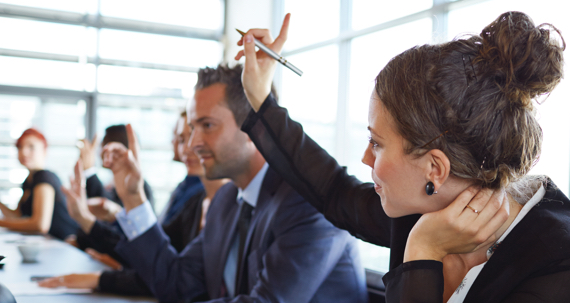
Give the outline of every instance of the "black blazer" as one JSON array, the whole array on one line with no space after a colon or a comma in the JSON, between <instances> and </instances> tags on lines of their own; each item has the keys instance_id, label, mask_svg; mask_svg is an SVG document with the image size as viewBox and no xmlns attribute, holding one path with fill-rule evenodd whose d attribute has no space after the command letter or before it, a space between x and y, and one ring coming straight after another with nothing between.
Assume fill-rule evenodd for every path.
<instances>
[{"instance_id":1,"label":"black blazer","mask_svg":"<svg viewBox=\"0 0 570 303\"><path fill-rule=\"evenodd\" d=\"M390 259L390 272L385 277L387 302L442 302L443 276L441 272L441 262L429 261L419 261L402 264L405 246L409 232L420 216L415 215L392 219L385 214L371 183L363 183L346 173L346 168L339 166L337 162L304 133L300 124L291 120L284 108L279 107L270 95L257 113L252 111L242 126L270 165L295 189L337 226L345 229L366 241L391 248ZM545 199L520 222L495 252L470 290L465 302L570 302L570 265L570 204L564 195L549 182ZM416 274L415 279L409 276Z\"/></svg>"},{"instance_id":2,"label":"black blazer","mask_svg":"<svg viewBox=\"0 0 570 303\"><path fill-rule=\"evenodd\" d=\"M232 182L220 188L211 203L207 216L206 225L198 237L189 244L180 255L171 248L161 228L157 225L130 242L124 238L117 246L117 250L138 272L161 302L169 302L191 299L200 294L207 293L212 302L296 302L368 302L363 268L360 263L356 240L347 233L336 228L303 199L269 167L263 182L256 207L253 213L244 251L247 261L242 272L238 273L239 283L247 291L232 300L223 295L223 274L226 262L235 234L239 210L236 200L238 189Z\"/></svg>"}]
</instances>

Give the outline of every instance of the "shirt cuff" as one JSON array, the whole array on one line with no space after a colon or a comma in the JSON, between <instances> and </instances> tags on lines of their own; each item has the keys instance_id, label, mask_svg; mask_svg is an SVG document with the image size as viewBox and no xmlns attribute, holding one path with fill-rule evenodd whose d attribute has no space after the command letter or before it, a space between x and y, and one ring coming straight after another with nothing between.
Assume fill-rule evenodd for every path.
<instances>
[{"instance_id":1,"label":"shirt cuff","mask_svg":"<svg viewBox=\"0 0 570 303\"><path fill-rule=\"evenodd\" d=\"M87 179L96 174L97 169L95 168L97 167L92 167L90 168L89 168L85 170L84 169L84 173L85 179Z\"/></svg>"},{"instance_id":2,"label":"shirt cuff","mask_svg":"<svg viewBox=\"0 0 570 303\"><path fill-rule=\"evenodd\" d=\"M127 213L124 209L117 213L116 216L117 221L124 232L129 241L133 240L144 233L154 225L157 221L156 217L153 211L152 207L148 201L147 201L141 205L134 208Z\"/></svg>"}]
</instances>

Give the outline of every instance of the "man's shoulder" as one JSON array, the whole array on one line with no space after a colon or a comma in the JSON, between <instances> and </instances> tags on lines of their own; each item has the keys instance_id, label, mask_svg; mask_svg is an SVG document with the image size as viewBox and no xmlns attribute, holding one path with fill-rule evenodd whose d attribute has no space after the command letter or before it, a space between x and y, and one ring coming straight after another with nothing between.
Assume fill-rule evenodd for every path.
<instances>
[{"instance_id":1,"label":"man's shoulder","mask_svg":"<svg viewBox=\"0 0 570 303\"><path fill-rule=\"evenodd\" d=\"M280 230L284 231L289 229L294 226L304 226L309 229L320 230L324 232L334 229L340 231L331 223L314 207L308 202L286 182L282 180L276 189L273 195L269 197L269 201L263 201L268 209L267 213L271 215L272 224L276 230ZM258 205L262 202L259 200Z\"/></svg>"},{"instance_id":2,"label":"man's shoulder","mask_svg":"<svg viewBox=\"0 0 570 303\"><path fill-rule=\"evenodd\" d=\"M210 209L214 209L222 207L226 207L236 202L236 199L238 190L234 183L230 181L219 188L212 199L210 206Z\"/></svg>"}]
</instances>

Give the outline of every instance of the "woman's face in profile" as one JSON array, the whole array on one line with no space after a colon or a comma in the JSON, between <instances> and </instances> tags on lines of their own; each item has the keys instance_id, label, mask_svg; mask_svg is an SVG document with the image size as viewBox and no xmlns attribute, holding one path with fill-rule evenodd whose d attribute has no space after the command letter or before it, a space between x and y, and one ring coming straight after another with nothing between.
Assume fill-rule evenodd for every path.
<instances>
[{"instance_id":1,"label":"woman's face in profile","mask_svg":"<svg viewBox=\"0 0 570 303\"><path fill-rule=\"evenodd\" d=\"M33 135L29 135L23 138L18 149L18 159L21 164L30 170L34 170L43 169L45 161L46 151L46 147L42 140Z\"/></svg>"},{"instance_id":2,"label":"woman's face in profile","mask_svg":"<svg viewBox=\"0 0 570 303\"><path fill-rule=\"evenodd\" d=\"M445 207L436 203L429 203L425 191L429 169L423 157L417 158L411 155L406 155L404 149L406 141L395 129L393 119L380 100L374 91L369 102L369 120L370 142L361 161L372 168L372 178L375 185L375 191L380 196L382 205L387 215L391 217L399 217L412 214L421 214L438 210Z\"/></svg>"},{"instance_id":3,"label":"woman's face in profile","mask_svg":"<svg viewBox=\"0 0 570 303\"><path fill-rule=\"evenodd\" d=\"M181 127L180 132L177 137L178 139L177 147L181 160L186 166L188 175L199 176L204 176L205 172L203 167L198 156L194 152L192 148L189 145L192 132L190 127L184 118Z\"/></svg>"}]
</instances>

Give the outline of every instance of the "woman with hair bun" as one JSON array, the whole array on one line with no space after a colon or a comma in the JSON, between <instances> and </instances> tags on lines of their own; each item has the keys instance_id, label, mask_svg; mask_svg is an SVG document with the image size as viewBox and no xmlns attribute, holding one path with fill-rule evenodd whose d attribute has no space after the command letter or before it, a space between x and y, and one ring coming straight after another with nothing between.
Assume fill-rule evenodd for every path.
<instances>
[{"instance_id":1,"label":"woman with hair bun","mask_svg":"<svg viewBox=\"0 0 570 303\"><path fill-rule=\"evenodd\" d=\"M441 44L414 47L396 56L380 71L370 100L369 117L370 143L362 159L363 163L371 167L373 183L363 183L352 176L303 132L301 126L289 118L287 111L277 105L269 92L276 61L254 48L253 36L279 53L286 39L289 19L286 15L280 35L273 41L267 30L251 29L238 44L245 47L235 58L246 57L243 79L246 94L254 110L242 126L273 169L337 226L368 242L391 248L390 271L383 277L386 287L386 302L570 302L570 201L547 176L533 177L526 175L540 156L542 131L535 117L534 100L552 91L562 78L564 41L555 27L549 24L535 25L526 14L507 11L476 35Z\"/></svg>"},{"instance_id":2,"label":"woman with hair bun","mask_svg":"<svg viewBox=\"0 0 570 303\"><path fill-rule=\"evenodd\" d=\"M0 209L5 216L0 221L0 226L18 231L31 232L37 232L51 235L62 240L70 234L74 234L79 226L70 217L67 211L65 197L61 190L61 183L58 177L52 172L45 170L45 161L47 149L47 142L43 134L32 127L24 131L16 143L18 150L18 161L29 170L29 174L22 185L23 193L17 208L13 211L0 202Z\"/></svg>"}]
</instances>

